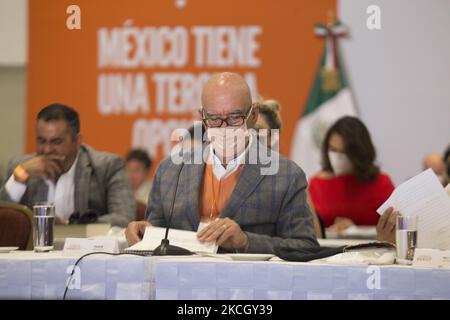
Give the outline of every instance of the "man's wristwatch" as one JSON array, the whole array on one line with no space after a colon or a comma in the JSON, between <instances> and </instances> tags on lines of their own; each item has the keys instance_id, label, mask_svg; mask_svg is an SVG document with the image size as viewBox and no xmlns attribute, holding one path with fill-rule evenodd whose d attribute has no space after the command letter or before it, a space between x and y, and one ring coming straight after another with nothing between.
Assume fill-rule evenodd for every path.
<instances>
[{"instance_id":1,"label":"man's wristwatch","mask_svg":"<svg viewBox=\"0 0 450 320\"><path fill-rule=\"evenodd\" d=\"M28 172L24 169L22 165L18 165L14 170L14 176L15 180L21 183L25 183L28 180L29 176Z\"/></svg>"}]
</instances>

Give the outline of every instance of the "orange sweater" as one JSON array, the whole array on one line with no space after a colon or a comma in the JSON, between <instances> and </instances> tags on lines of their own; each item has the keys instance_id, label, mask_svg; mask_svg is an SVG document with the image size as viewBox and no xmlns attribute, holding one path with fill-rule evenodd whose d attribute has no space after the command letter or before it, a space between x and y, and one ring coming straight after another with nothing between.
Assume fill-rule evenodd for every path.
<instances>
[{"instance_id":1,"label":"orange sweater","mask_svg":"<svg viewBox=\"0 0 450 320\"><path fill-rule=\"evenodd\" d=\"M203 177L201 191L199 194L199 200L200 220L203 222L208 222L220 216L222 210L230 198L244 165L240 165L237 170L233 172L219 181L213 173L212 164L209 163L205 165L205 171Z\"/></svg>"}]
</instances>

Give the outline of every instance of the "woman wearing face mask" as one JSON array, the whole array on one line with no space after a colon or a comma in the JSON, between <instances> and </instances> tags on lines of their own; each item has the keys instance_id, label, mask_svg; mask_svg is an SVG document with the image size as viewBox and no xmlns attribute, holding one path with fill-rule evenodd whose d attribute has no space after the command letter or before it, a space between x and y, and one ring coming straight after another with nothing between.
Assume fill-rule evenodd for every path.
<instances>
[{"instance_id":1,"label":"woman wearing face mask","mask_svg":"<svg viewBox=\"0 0 450 320\"><path fill-rule=\"evenodd\" d=\"M379 167L374 164L376 153L367 128L358 118L347 116L340 119L330 127L325 137L322 147L322 171L310 180L309 190L314 205L325 227L329 227L338 234L353 224L376 226L379 216L375 211L390 195L394 189L394 185L388 175L381 173Z\"/></svg>"}]
</instances>

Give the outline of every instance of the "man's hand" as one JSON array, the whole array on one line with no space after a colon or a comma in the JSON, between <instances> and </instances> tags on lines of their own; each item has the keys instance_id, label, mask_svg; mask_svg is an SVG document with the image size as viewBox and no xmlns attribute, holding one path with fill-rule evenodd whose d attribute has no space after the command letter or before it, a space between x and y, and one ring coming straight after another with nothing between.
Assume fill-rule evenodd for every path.
<instances>
[{"instance_id":1,"label":"man's hand","mask_svg":"<svg viewBox=\"0 0 450 320\"><path fill-rule=\"evenodd\" d=\"M376 228L377 232L377 239L380 241L387 241L395 244L395 234L396 222L396 218L401 215L398 211L394 211L394 207L389 207L381 216L379 220Z\"/></svg>"},{"instance_id":2,"label":"man's hand","mask_svg":"<svg viewBox=\"0 0 450 320\"><path fill-rule=\"evenodd\" d=\"M234 220L227 218L222 219L218 218L212 222L198 233L197 236L200 242L211 242L216 241L217 245L227 249L239 249L246 250L248 243L248 239L247 235L243 232L238 224Z\"/></svg>"},{"instance_id":3,"label":"man's hand","mask_svg":"<svg viewBox=\"0 0 450 320\"><path fill-rule=\"evenodd\" d=\"M334 220L334 224L330 226L327 230L330 231L334 232L338 235L340 235L349 227L354 225L354 223L351 219L342 217L338 217Z\"/></svg>"},{"instance_id":4,"label":"man's hand","mask_svg":"<svg viewBox=\"0 0 450 320\"><path fill-rule=\"evenodd\" d=\"M36 176L45 177L50 179L55 182L57 181L60 176L63 172L63 163L66 156L60 155L41 155L32 158L22 163L21 165L26 172L31 176Z\"/></svg>"},{"instance_id":5,"label":"man's hand","mask_svg":"<svg viewBox=\"0 0 450 320\"><path fill-rule=\"evenodd\" d=\"M140 241L143 237L146 227L151 226L151 225L152 224L147 221L133 221L128 224L128 226L125 231L125 236L127 241L129 245L132 245Z\"/></svg>"}]
</instances>

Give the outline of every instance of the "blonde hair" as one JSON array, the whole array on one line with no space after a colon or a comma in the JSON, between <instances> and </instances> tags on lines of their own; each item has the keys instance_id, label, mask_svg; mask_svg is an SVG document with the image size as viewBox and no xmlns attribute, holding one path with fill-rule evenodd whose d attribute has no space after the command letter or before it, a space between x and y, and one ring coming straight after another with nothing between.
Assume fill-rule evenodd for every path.
<instances>
[{"instance_id":1,"label":"blonde hair","mask_svg":"<svg viewBox=\"0 0 450 320\"><path fill-rule=\"evenodd\" d=\"M266 118L269 126L272 129L277 129L281 130L282 122L280 113L281 107L280 103L277 101L272 99L266 100L261 99L254 102L259 108L259 113L263 114Z\"/></svg>"}]
</instances>

